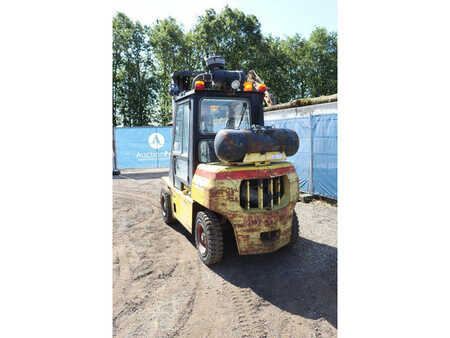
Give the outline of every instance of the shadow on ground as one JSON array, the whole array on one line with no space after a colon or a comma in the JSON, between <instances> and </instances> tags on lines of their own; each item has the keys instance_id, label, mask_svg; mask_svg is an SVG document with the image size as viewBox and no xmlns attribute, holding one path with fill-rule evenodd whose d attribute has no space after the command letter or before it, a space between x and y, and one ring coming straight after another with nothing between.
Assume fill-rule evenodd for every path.
<instances>
[{"instance_id":1,"label":"shadow on ground","mask_svg":"<svg viewBox=\"0 0 450 338\"><path fill-rule=\"evenodd\" d=\"M249 288L266 301L289 313L311 319L325 318L333 327L337 328L337 248L319 243L300 237L294 247L285 247L274 253L259 255L240 256L238 255L233 233L228 231L224 239L225 243L224 258L222 262L210 268L225 280L240 288ZM191 234L180 224L176 223L172 228L182 234L194 245Z\"/></svg>"},{"instance_id":2,"label":"shadow on ground","mask_svg":"<svg viewBox=\"0 0 450 338\"><path fill-rule=\"evenodd\" d=\"M169 172L168 171L164 171L162 172L152 172L132 173L121 173L120 175L114 176L113 175L113 179L128 179L143 180L147 180L151 179L160 178L164 176L168 176Z\"/></svg>"}]
</instances>

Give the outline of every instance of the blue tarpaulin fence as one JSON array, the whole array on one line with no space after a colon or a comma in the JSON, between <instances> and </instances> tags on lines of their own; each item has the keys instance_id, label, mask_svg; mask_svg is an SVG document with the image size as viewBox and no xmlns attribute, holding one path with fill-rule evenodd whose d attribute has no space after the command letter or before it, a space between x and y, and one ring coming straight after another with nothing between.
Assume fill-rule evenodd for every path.
<instances>
[{"instance_id":1,"label":"blue tarpaulin fence","mask_svg":"<svg viewBox=\"0 0 450 338\"><path fill-rule=\"evenodd\" d=\"M310 118L291 118L293 119L274 120L270 121L269 125L272 125L277 128L287 128L296 131L299 137L300 146L297 152L294 156L288 157L288 160L294 164L299 178L299 182L300 190L305 191L310 191L310 175L311 141L310 136L311 132L310 123Z\"/></svg>"},{"instance_id":2,"label":"blue tarpaulin fence","mask_svg":"<svg viewBox=\"0 0 450 338\"><path fill-rule=\"evenodd\" d=\"M289 119L273 120L267 123L279 128L287 128L296 131L299 137L300 142L300 146L298 151L295 155L287 158L295 165L299 180L300 190L305 192L337 199L337 114L322 114L318 115L311 115L304 117L298 117Z\"/></svg>"},{"instance_id":3,"label":"blue tarpaulin fence","mask_svg":"<svg viewBox=\"0 0 450 338\"><path fill-rule=\"evenodd\" d=\"M329 114L325 115L312 115L312 164L313 172L312 176L313 188L312 190L314 194L324 196L331 197L337 200L337 114Z\"/></svg>"},{"instance_id":4,"label":"blue tarpaulin fence","mask_svg":"<svg viewBox=\"0 0 450 338\"><path fill-rule=\"evenodd\" d=\"M288 128L297 132L300 140L300 147L296 155L287 158L295 165L299 180L300 191L337 199L337 114L309 114L307 116L267 121L266 125L272 125L279 128ZM119 169L142 168L160 168L169 167L169 157L171 148L172 132L172 127L139 127L135 128L115 128L117 164Z\"/></svg>"},{"instance_id":5,"label":"blue tarpaulin fence","mask_svg":"<svg viewBox=\"0 0 450 338\"><path fill-rule=\"evenodd\" d=\"M171 148L172 127L135 127L133 128L115 128L116 147L117 165L118 169L143 168L162 168L169 167L169 160Z\"/></svg>"}]
</instances>

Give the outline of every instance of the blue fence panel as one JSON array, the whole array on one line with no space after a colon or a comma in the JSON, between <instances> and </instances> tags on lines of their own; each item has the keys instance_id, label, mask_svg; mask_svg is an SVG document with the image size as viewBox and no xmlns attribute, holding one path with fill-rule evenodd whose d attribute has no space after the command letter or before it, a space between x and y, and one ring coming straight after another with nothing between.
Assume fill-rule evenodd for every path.
<instances>
[{"instance_id":1,"label":"blue fence panel","mask_svg":"<svg viewBox=\"0 0 450 338\"><path fill-rule=\"evenodd\" d=\"M312 122L313 154L313 193L316 194L337 199L337 114L326 114L322 115L312 115Z\"/></svg>"},{"instance_id":2,"label":"blue fence panel","mask_svg":"<svg viewBox=\"0 0 450 338\"><path fill-rule=\"evenodd\" d=\"M141 168L160 168L169 166L169 158L171 146L171 139L172 127L137 127L133 128L115 128L117 163L118 169Z\"/></svg>"},{"instance_id":3,"label":"blue fence panel","mask_svg":"<svg viewBox=\"0 0 450 338\"><path fill-rule=\"evenodd\" d=\"M337 199L337 114L325 114L296 118L266 121L266 125L272 125L278 128L287 128L296 131L299 137L300 145L298 152L293 156L287 158L295 165L299 180L300 191L310 191L311 142L311 135L313 142L312 147L313 151L312 158L312 193ZM115 128L116 142L117 165L119 169L140 168L158 168L169 167L169 161L171 148L172 132L172 127L141 127L137 128Z\"/></svg>"},{"instance_id":4,"label":"blue fence panel","mask_svg":"<svg viewBox=\"0 0 450 338\"><path fill-rule=\"evenodd\" d=\"M272 125L277 128L284 128L291 129L297 132L300 144L298 152L293 156L288 157L288 160L294 164L299 178L299 186L301 191L309 191L310 171L311 145L310 141L311 137L310 117L304 118L297 118L278 120L267 121L266 125Z\"/></svg>"},{"instance_id":5,"label":"blue fence panel","mask_svg":"<svg viewBox=\"0 0 450 338\"><path fill-rule=\"evenodd\" d=\"M172 137L172 127L158 127L158 132L162 137L164 139L164 143L162 147L158 150L158 167L161 168L169 168Z\"/></svg>"}]
</instances>

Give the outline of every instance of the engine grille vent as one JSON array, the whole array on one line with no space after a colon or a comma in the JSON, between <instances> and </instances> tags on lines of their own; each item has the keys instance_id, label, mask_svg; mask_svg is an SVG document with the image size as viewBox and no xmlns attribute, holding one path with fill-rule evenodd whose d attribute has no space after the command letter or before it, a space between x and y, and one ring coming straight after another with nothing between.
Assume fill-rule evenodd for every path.
<instances>
[{"instance_id":1,"label":"engine grille vent","mask_svg":"<svg viewBox=\"0 0 450 338\"><path fill-rule=\"evenodd\" d=\"M241 207L248 210L253 209L262 209L271 210L280 203L285 191L284 186L284 180L282 176L272 178L262 179L242 180L240 188L240 203Z\"/></svg>"}]
</instances>

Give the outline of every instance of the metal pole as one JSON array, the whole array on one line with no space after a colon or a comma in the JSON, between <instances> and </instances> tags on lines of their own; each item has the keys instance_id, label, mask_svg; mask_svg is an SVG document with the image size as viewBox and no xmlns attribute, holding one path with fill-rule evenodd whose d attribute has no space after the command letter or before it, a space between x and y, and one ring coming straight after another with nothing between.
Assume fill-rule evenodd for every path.
<instances>
[{"instance_id":1,"label":"metal pole","mask_svg":"<svg viewBox=\"0 0 450 338\"><path fill-rule=\"evenodd\" d=\"M115 128L113 125L112 132L112 138L113 156L113 176L120 175L120 171L117 167L116 147L115 136Z\"/></svg>"}]
</instances>

